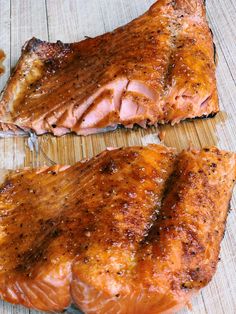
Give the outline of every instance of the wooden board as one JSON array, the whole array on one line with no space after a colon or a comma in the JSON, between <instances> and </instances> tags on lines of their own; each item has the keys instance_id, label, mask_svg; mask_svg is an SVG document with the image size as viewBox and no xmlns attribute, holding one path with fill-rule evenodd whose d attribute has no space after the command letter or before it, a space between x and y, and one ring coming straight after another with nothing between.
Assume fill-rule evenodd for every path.
<instances>
[{"instance_id":1,"label":"wooden board","mask_svg":"<svg viewBox=\"0 0 236 314\"><path fill-rule=\"evenodd\" d=\"M86 36L94 36L111 30L129 21L145 11L156 0L24 0L0 0L0 47L8 54L5 62L6 72L0 79L0 90L3 87L20 54L20 50L25 41L33 36L52 41L61 40L65 42L78 41ZM219 58L219 63L217 73L221 107L221 112L216 118L208 120L198 120L191 122L184 122L174 127L166 126L160 128L166 131L165 144L176 147L180 150L189 146L190 141L196 148L208 145L217 145L221 148L236 151L236 35L236 0L207 0L207 7L209 20L213 30ZM109 146L122 146L143 144L158 142L157 129L152 128L147 130L120 130L111 133L89 136L85 138L72 135L57 138L47 135L39 138L40 149L38 154L29 150L26 139L22 138L6 139L0 139L0 168L9 169L27 166L37 166L50 163L49 159L61 164L71 164L83 158L92 156ZM210 285L203 290L193 301L193 313L236 314L236 193L234 193L232 204L233 209L229 216L226 234L222 245L221 258L217 273ZM29 314L34 314L38 312L0 302L0 313ZM181 313L191 313L184 309Z\"/></svg>"}]
</instances>

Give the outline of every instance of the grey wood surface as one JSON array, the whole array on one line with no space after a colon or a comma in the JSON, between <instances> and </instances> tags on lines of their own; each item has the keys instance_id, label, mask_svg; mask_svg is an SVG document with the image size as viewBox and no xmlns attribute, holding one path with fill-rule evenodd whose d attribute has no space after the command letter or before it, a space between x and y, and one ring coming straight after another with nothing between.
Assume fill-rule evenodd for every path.
<instances>
[{"instance_id":1,"label":"grey wood surface","mask_svg":"<svg viewBox=\"0 0 236 314\"><path fill-rule=\"evenodd\" d=\"M129 21L145 11L156 0L0 0L0 49L4 50L7 56L5 62L6 72L0 79L0 90L2 89L21 52L21 47L25 41L34 36L46 40L55 41L59 39L65 42L78 41L87 36L95 36L111 30ZM191 141L197 147L202 147L208 145L216 145L223 149L236 151L236 0L207 0L207 10L210 24L214 33L219 59L217 74L220 99L221 112L215 119L200 121L186 122L174 127L167 126L161 127L166 133L165 144L177 147L179 150L187 147ZM7 169L40 165L49 163L44 154L59 163L70 164L82 158L91 156L98 153L107 146L115 146L145 144L152 142L158 142L157 131L154 127L147 130L128 131L122 130L107 134L91 136L84 138L73 135L68 135L58 139L48 135L39 138L39 142L42 149L38 154L30 151L27 145L27 139L22 138L6 139L0 139L0 168ZM232 203L232 210L229 216L226 233L222 245L221 258L216 275L213 280L197 297L193 298L193 314L208 314L236 314L236 193L234 193ZM0 313L29 314L34 314L38 312L0 302ZM187 309L180 313L190 313Z\"/></svg>"}]
</instances>

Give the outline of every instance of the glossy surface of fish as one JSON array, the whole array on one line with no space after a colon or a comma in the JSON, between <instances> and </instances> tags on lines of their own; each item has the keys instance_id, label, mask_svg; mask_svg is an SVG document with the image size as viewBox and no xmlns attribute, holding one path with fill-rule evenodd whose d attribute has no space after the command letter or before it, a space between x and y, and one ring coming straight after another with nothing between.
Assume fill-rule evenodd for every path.
<instances>
[{"instance_id":1,"label":"glossy surface of fish","mask_svg":"<svg viewBox=\"0 0 236 314\"><path fill-rule=\"evenodd\" d=\"M13 123L24 130L30 129L39 134L50 132L58 136L71 132L83 135L114 130L118 124L130 128L135 124L144 127L158 123L169 123L174 124L188 118L205 117L215 115L219 110L215 74L214 51L212 36L206 18L205 6L202 0L159 0L145 14L126 25L96 38L90 38L80 42L69 44L44 42L34 38L27 42L23 48L21 57L15 71L9 80L0 100L0 122Z\"/></svg>"},{"instance_id":2,"label":"glossy surface of fish","mask_svg":"<svg viewBox=\"0 0 236 314\"><path fill-rule=\"evenodd\" d=\"M0 187L0 297L6 301L46 311L60 311L74 303L85 313L140 314L171 313L187 304L192 295L196 293L210 281L216 269L221 241L223 236L229 203L236 176L236 155L213 147L198 151L192 150L184 151L178 155L174 150L163 146L151 145L145 147L134 147L117 149L106 151L94 158L71 166L56 166L34 170L22 170L8 174Z\"/></svg>"}]
</instances>

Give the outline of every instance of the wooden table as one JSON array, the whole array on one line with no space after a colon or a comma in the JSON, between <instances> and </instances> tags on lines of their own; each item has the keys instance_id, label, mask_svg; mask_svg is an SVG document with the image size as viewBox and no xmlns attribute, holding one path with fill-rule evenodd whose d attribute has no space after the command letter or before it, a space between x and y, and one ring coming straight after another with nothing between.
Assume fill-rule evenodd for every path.
<instances>
[{"instance_id":1,"label":"wooden table","mask_svg":"<svg viewBox=\"0 0 236 314\"><path fill-rule=\"evenodd\" d=\"M6 72L0 79L0 90L3 87L21 52L21 47L25 41L34 36L44 40L69 42L78 41L87 36L94 36L111 30L129 21L145 11L156 0L4 0L0 0L0 46L5 52L7 56L5 62ZM218 69L217 73L221 107L221 113L214 119L185 122L174 127L166 126L160 128L166 132L165 145L176 146L178 150L188 147L190 142L196 147L200 147L208 145L217 145L221 148L236 151L236 11L236 0L207 0L207 8L210 23L214 33L219 59ZM108 146L120 146L152 143L159 142L156 128L145 130L140 129L133 131L121 130L111 133L82 137L71 135L57 138L47 135L39 138L40 149L39 154L29 151L26 138L0 139L0 168L17 168L27 166L37 166L50 163L49 159L61 164L71 164L85 157L93 156ZM232 208L228 221L226 234L222 245L221 258L217 273L210 285L201 292L193 301L193 313L232 314L236 313L236 193L233 195ZM0 306L0 313L35 313L37 312L25 309L2 302ZM189 313L185 309L182 313Z\"/></svg>"}]
</instances>

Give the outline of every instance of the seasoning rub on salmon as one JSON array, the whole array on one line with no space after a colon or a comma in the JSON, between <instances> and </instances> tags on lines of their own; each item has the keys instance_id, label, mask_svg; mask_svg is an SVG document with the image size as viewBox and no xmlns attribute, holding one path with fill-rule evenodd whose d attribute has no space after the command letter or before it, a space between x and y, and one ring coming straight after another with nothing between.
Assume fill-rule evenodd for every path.
<instances>
[{"instance_id":1,"label":"seasoning rub on salmon","mask_svg":"<svg viewBox=\"0 0 236 314\"><path fill-rule=\"evenodd\" d=\"M95 38L90 38L77 43L67 44L60 42L50 43L34 38L27 42L23 48L21 58L2 95L0 102L0 122L13 123L24 130L32 130L39 134L50 132L58 136L71 132L84 135L115 129L119 124L129 128L136 124L144 127L158 123L169 123L174 124L188 118L204 117L211 116L218 112L218 99L216 86L213 42L211 32L207 22L204 0L159 0L143 15L125 26Z\"/></svg>"},{"instance_id":2,"label":"seasoning rub on salmon","mask_svg":"<svg viewBox=\"0 0 236 314\"><path fill-rule=\"evenodd\" d=\"M216 270L221 242L223 236L229 203L236 176L236 154L222 151L214 147L201 150L188 150L177 155L174 150L159 145L150 145L146 147L132 147L106 151L88 161L78 163L73 166L56 166L35 170L22 170L8 174L0 187L0 295L3 300L33 308L48 311L61 311L73 303L85 313L94 314L146 314L171 313L184 306L189 302L190 298L209 282Z\"/></svg>"}]
</instances>

